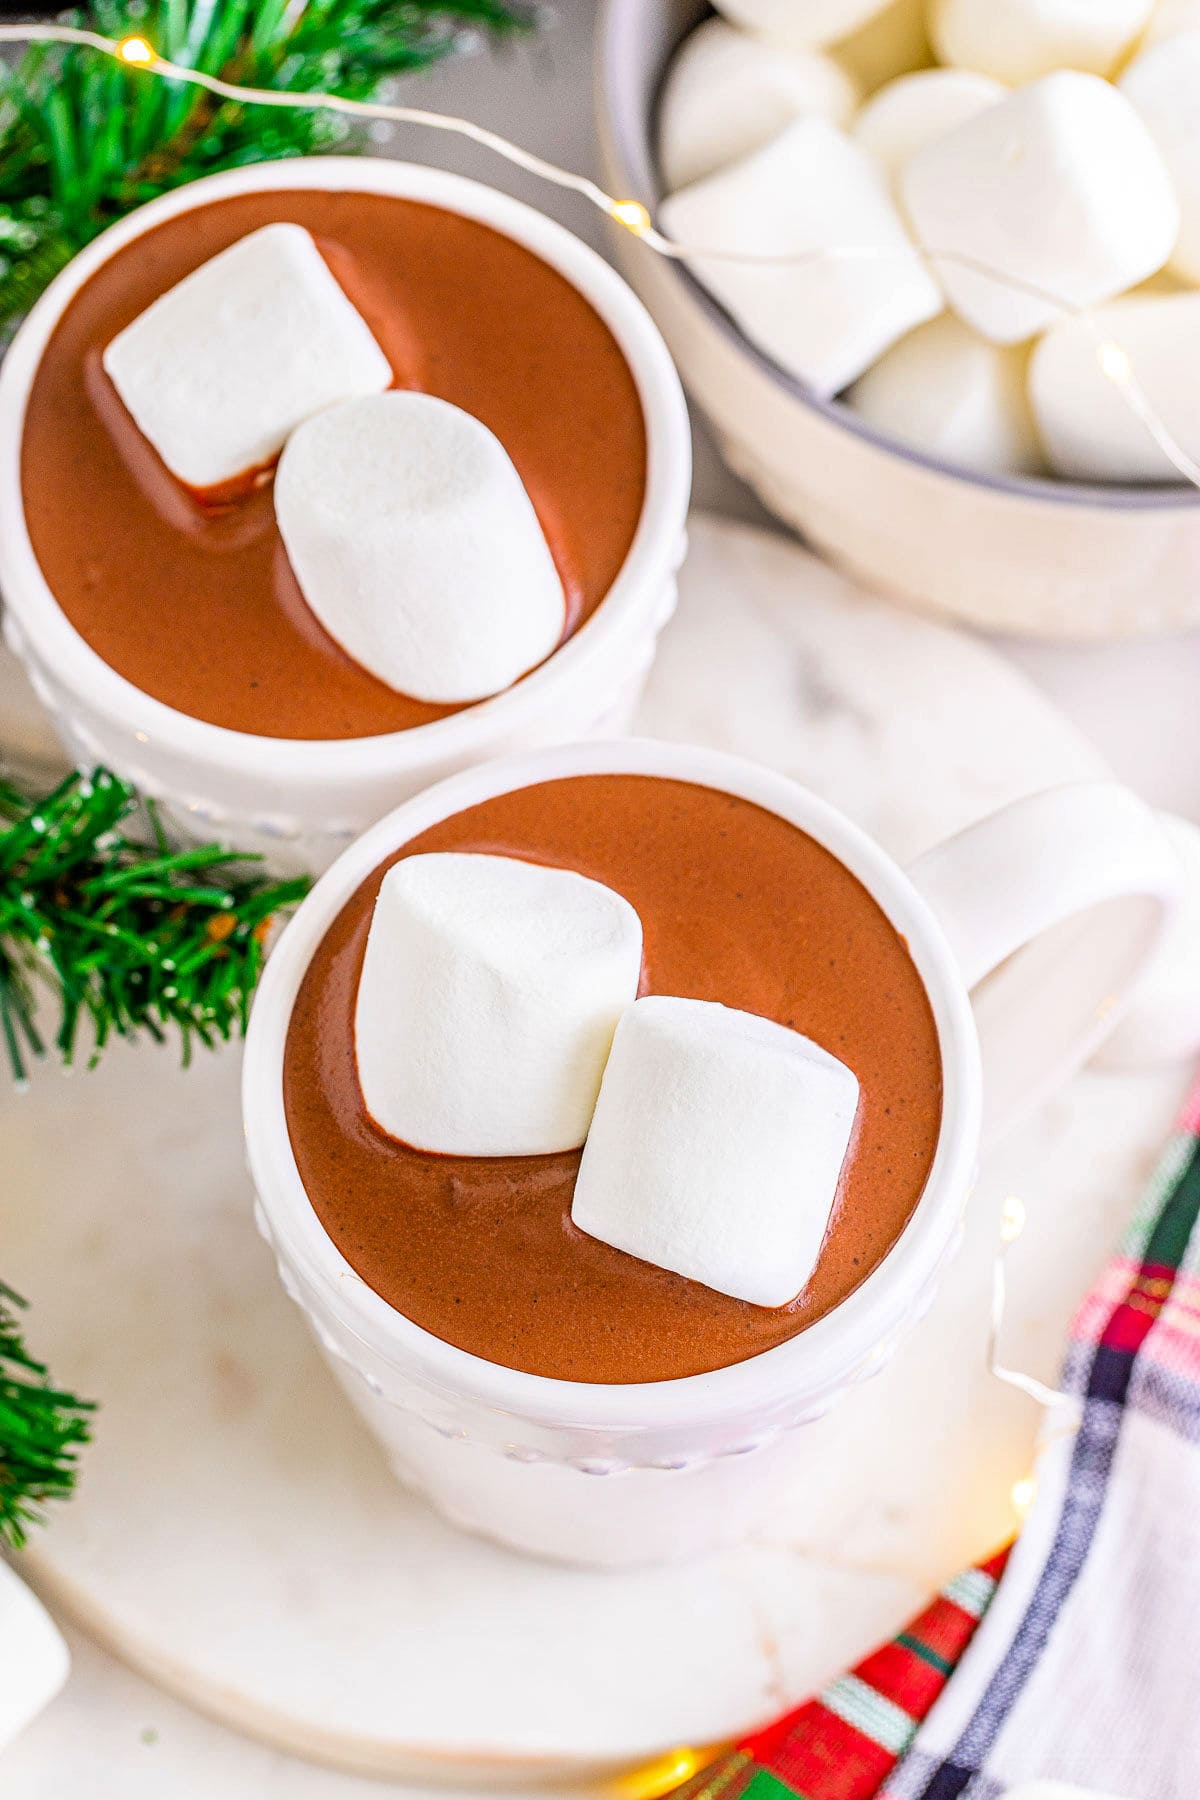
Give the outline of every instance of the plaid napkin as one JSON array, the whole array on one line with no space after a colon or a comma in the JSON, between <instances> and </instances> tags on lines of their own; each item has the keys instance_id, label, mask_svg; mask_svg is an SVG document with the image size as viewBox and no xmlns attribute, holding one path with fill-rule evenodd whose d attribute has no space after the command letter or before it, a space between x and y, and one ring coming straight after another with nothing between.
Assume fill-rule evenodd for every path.
<instances>
[{"instance_id":1,"label":"plaid napkin","mask_svg":"<svg viewBox=\"0 0 1200 1800\"><path fill-rule=\"evenodd\" d=\"M799 1710L723 1755L680 1790L687 1800L997 1800L1022 1783L1045 1777L1133 1800L1197 1800L1200 1791L1200 1229L1200 1094L1197 1088L1121 1248L1085 1300L1073 1324L1062 1386L1072 1399L1048 1418L1035 1503L1015 1549L957 1578L907 1630Z\"/></svg>"}]
</instances>

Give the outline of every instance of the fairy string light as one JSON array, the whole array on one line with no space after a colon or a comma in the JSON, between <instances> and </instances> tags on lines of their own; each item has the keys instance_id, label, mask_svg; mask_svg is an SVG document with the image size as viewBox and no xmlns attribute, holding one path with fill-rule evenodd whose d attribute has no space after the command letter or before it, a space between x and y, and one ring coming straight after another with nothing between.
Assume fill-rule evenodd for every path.
<instances>
[{"instance_id":1,"label":"fairy string light","mask_svg":"<svg viewBox=\"0 0 1200 1800\"><path fill-rule=\"evenodd\" d=\"M913 254L860 245L831 246L794 253L745 252L678 242L659 232L647 207L639 199L614 197L594 181L528 151L501 134L462 117L390 102L358 100L320 91L289 92L247 86L162 58L140 34L114 39L80 26L36 23L0 26L0 44L48 42L87 48L154 77L191 86L223 100L248 106L329 111L356 119L423 127L464 138L536 177L579 196L657 254L674 261L724 261L764 267L805 267L833 261L879 261ZM1094 346L1099 366L1184 480L1200 489L1200 465L1177 441L1136 378L1128 352L1105 335L1089 310L1072 307L1041 287L965 254L926 248L919 252L930 265L950 264L1009 286L1081 321ZM1025 1393L1044 1409L1059 1406L1067 1397L1041 1381L1002 1364L999 1347L1007 1300L1006 1257L1024 1228L1025 1214L1021 1201L1009 1198L1003 1207L999 1250L994 1258L988 1355L989 1370L996 1379Z\"/></svg>"},{"instance_id":2,"label":"fairy string light","mask_svg":"<svg viewBox=\"0 0 1200 1800\"><path fill-rule=\"evenodd\" d=\"M699 264L716 261L768 268L813 266L834 261L881 261L913 255L913 250L894 251L868 246L830 246L790 253L750 252L678 242L660 231L643 201L611 195L594 181L527 150L510 139L467 118L403 104L362 100L317 90L295 92L246 86L160 56L147 39L135 33L117 40L83 27L51 23L0 24L0 44L54 43L91 49L147 76L197 88L221 100L246 106L336 113L355 120L415 126L454 135L471 142L550 185L573 192L662 258ZM1184 481L1200 489L1200 464L1180 443L1139 382L1127 352L1103 333L1089 309L1076 307L1035 284L961 253L917 246L917 253L933 268L950 265L979 274L1052 306L1060 316L1080 320L1094 347L1099 368Z\"/></svg>"},{"instance_id":3,"label":"fairy string light","mask_svg":"<svg viewBox=\"0 0 1200 1800\"><path fill-rule=\"evenodd\" d=\"M1008 1197L1002 1205L998 1251L993 1262L992 1291L988 1350L989 1370L996 1379L1024 1393L1044 1408L1054 1408L1069 1398L1058 1390L1023 1372L1007 1368L1001 1361L1000 1342L1007 1304L1006 1258L1024 1230L1026 1218L1024 1203L1015 1197Z\"/></svg>"},{"instance_id":4,"label":"fairy string light","mask_svg":"<svg viewBox=\"0 0 1200 1800\"><path fill-rule=\"evenodd\" d=\"M1048 1424L1041 1441L1043 1449L1064 1436L1073 1436L1078 1432L1082 1409L1079 1398L1024 1372L1007 1367L1002 1360L1000 1344L1007 1306L1007 1257L1025 1230L1027 1214L1024 1202L1015 1196L1007 1196L1001 1206L998 1248L992 1264L992 1289L987 1354L989 1372L995 1379L1024 1393L1046 1412L1062 1411L1062 1417L1057 1427ZM1037 1483L1032 1475L1014 1484L1013 1499L1018 1512L1024 1513L1031 1503Z\"/></svg>"},{"instance_id":5,"label":"fairy string light","mask_svg":"<svg viewBox=\"0 0 1200 1800\"><path fill-rule=\"evenodd\" d=\"M530 152L503 135L463 117L382 101L364 101L319 91L290 92L245 86L161 57L144 37L134 34L117 40L82 27L59 24L0 24L0 44L46 42L85 47L154 77L189 85L220 99L249 106L330 111L357 119L422 127L465 138L540 179L578 195L660 256L677 261L727 261L762 267L800 267L832 261L878 261L913 253L850 245L783 254L732 251L673 241L658 230L647 207L638 199L613 197L596 182ZM1075 308L1026 279L1000 271L969 255L926 248L920 252L929 264L948 263L1006 285L1081 320L1095 348L1098 365L1185 480L1200 489L1200 465L1175 438L1136 379L1128 352L1105 335L1089 310ZM1036 1379L1002 1365L999 1346L1007 1298L1005 1260L1025 1224L1023 1203L1010 1198L1002 1213L1000 1246L994 1261L988 1364L994 1378L1020 1390L1045 1408L1057 1406L1066 1397Z\"/></svg>"},{"instance_id":6,"label":"fairy string light","mask_svg":"<svg viewBox=\"0 0 1200 1800\"><path fill-rule=\"evenodd\" d=\"M1077 1398L1022 1371L1006 1367L1001 1356L1000 1344L1007 1304L1007 1284L1006 1261L1008 1254L1024 1232L1027 1216L1024 1203L1014 1195L1003 1201L1000 1218L999 1243L992 1263L992 1289L987 1352L988 1370L994 1379L1025 1394L1048 1414L1061 1411L1061 1421L1056 1428L1047 1421L1039 1440L1039 1455L1059 1438L1073 1436L1078 1432L1082 1416L1080 1404ZM1023 1520L1031 1509L1037 1494L1037 1474L1032 1470L1013 1483L1010 1496L1016 1518Z\"/></svg>"}]
</instances>

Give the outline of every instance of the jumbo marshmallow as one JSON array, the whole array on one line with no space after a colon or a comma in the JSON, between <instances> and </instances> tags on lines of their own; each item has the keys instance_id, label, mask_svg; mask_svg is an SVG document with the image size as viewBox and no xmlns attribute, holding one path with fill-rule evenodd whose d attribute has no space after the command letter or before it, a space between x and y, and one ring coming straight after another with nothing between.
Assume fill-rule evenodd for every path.
<instances>
[{"instance_id":1,"label":"jumbo marshmallow","mask_svg":"<svg viewBox=\"0 0 1200 1800\"><path fill-rule=\"evenodd\" d=\"M888 0L716 0L718 10L736 24L772 42L791 47L823 46L847 38L885 9Z\"/></svg>"},{"instance_id":2,"label":"jumbo marshmallow","mask_svg":"<svg viewBox=\"0 0 1200 1800\"><path fill-rule=\"evenodd\" d=\"M203 492L270 465L298 424L337 401L384 391L394 379L390 364L361 316L342 290L309 233L297 224L275 223L251 233L205 263L154 302L111 341L103 353L103 366L131 417L170 471L185 485Z\"/></svg>"},{"instance_id":3,"label":"jumbo marshmallow","mask_svg":"<svg viewBox=\"0 0 1200 1800\"><path fill-rule=\"evenodd\" d=\"M1142 48L1147 48L1181 32L1200 28L1200 0L1159 0L1154 8L1147 30L1142 40Z\"/></svg>"},{"instance_id":4,"label":"jumbo marshmallow","mask_svg":"<svg viewBox=\"0 0 1200 1800\"><path fill-rule=\"evenodd\" d=\"M1143 53L1133 62L1120 82L1120 89L1138 111L1160 153L1172 179L1181 210L1181 226L1170 260L1170 268L1188 282L1200 283L1200 26L1169 38Z\"/></svg>"},{"instance_id":5,"label":"jumbo marshmallow","mask_svg":"<svg viewBox=\"0 0 1200 1800\"><path fill-rule=\"evenodd\" d=\"M895 179L917 151L1006 97L1007 89L991 77L962 69L930 69L907 74L884 85L864 106L853 126L853 136Z\"/></svg>"},{"instance_id":6,"label":"jumbo marshmallow","mask_svg":"<svg viewBox=\"0 0 1200 1800\"><path fill-rule=\"evenodd\" d=\"M618 1018L636 995L641 972L642 932L637 911L618 893L577 873L497 855L444 853L408 856L386 872L375 904L356 1001L355 1036L358 1074L366 1108L377 1124L392 1137L427 1151L466 1156L538 1155L578 1148L587 1133Z\"/></svg>"},{"instance_id":7,"label":"jumbo marshmallow","mask_svg":"<svg viewBox=\"0 0 1200 1800\"><path fill-rule=\"evenodd\" d=\"M1098 1060L1105 1067L1149 1067L1187 1060L1200 1054L1200 828L1190 821L1173 815L1159 814L1160 821L1179 858L1185 876L1183 900L1149 968L1137 986L1132 1001L1103 1047Z\"/></svg>"},{"instance_id":8,"label":"jumbo marshmallow","mask_svg":"<svg viewBox=\"0 0 1200 1800\"><path fill-rule=\"evenodd\" d=\"M1028 354L1025 348L992 344L949 313L920 327L895 346L851 389L846 399L856 412L876 428L954 466L987 474L1026 474L1039 472L1044 465L1027 393Z\"/></svg>"},{"instance_id":9,"label":"jumbo marshmallow","mask_svg":"<svg viewBox=\"0 0 1200 1800\"><path fill-rule=\"evenodd\" d=\"M1167 262L1179 231L1180 213L1168 172L1145 126L1128 99L1095 75L1060 71L1022 89L918 151L901 174L900 191L921 243L930 251L950 302L963 320L997 343L1019 343L1052 325L1068 311L1102 303L1155 273Z\"/></svg>"},{"instance_id":10,"label":"jumbo marshmallow","mask_svg":"<svg viewBox=\"0 0 1200 1800\"><path fill-rule=\"evenodd\" d=\"M942 293L915 251L891 194L886 175L860 146L826 120L810 116L795 123L761 151L671 197L660 210L665 230L683 243L752 256L798 257L772 266L696 256L693 267L754 343L823 398L831 397L854 380L901 336L942 309Z\"/></svg>"},{"instance_id":11,"label":"jumbo marshmallow","mask_svg":"<svg viewBox=\"0 0 1200 1800\"><path fill-rule=\"evenodd\" d=\"M361 665L398 692L432 703L471 702L498 693L550 655L561 639L565 622L565 592L528 493L504 448L482 421L446 402L420 392L392 391L330 408L302 425L288 441L275 478L275 505L280 532L303 597L326 631Z\"/></svg>"},{"instance_id":12,"label":"jumbo marshmallow","mask_svg":"<svg viewBox=\"0 0 1200 1800\"><path fill-rule=\"evenodd\" d=\"M795 119L813 111L839 124L849 123L859 99L856 83L833 59L816 50L779 48L713 17L688 36L671 66L659 110L659 158L668 191L678 190L738 160L762 146Z\"/></svg>"},{"instance_id":13,"label":"jumbo marshmallow","mask_svg":"<svg viewBox=\"0 0 1200 1800\"><path fill-rule=\"evenodd\" d=\"M1151 17L1154 0L933 0L929 24L935 49L941 62L986 73L1009 85L1017 86L1059 69L1074 69L1109 77L1135 43Z\"/></svg>"},{"instance_id":14,"label":"jumbo marshmallow","mask_svg":"<svg viewBox=\"0 0 1200 1800\"><path fill-rule=\"evenodd\" d=\"M763 1307L783 1307L801 1292L814 1268L828 1225L854 1128L860 1085L846 1065L798 1033L759 1017L711 1002L654 996L638 1000L623 1016L616 1033L576 1183L571 1220L585 1233L646 1262Z\"/></svg>"},{"instance_id":15,"label":"jumbo marshmallow","mask_svg":"<svg viewBox=\"0 0 1200 1800\"><path fill-rule=\"evenodd\" d=\"M1069 320L1055 327L1038 343L1030 367L1030 392L1040 434L1051 466L1060 475L1075 480L1130 483L1179 481L1181 476L1113 374L1105 371L1111 358L1118 378L1126 361L1134 381L1182 449L1200 461L1200 293L1185 291L1176 294L1127 296L1093 313L1088 320Z\"/></svg>"},{"instance_id":16,"label":"jumbo marshmallow","mask_svg":"<svg viewBox=\"0 0 1200 1800\"><path fill-rule=\"evenodd\" d=\"M836 53L838 61L844 65L866 93L871 94L886 82L910 72L928 67L933 59L926 27L924 0L892 0L892 4L876 15L850 37L838 43Z\"/></svg>"},{"instance_id":17,"label":"jumbo marshmallow","mask_svg":"<svg viewBox=\"0 0 1200 1800\"><path fill-rule=\"evenodd\" d=\"M70 1661L67 1645L44 1607L7 1564L0 1559L0 1750L7 1746L58 1695L69 1675Z\"/></svg>"}]
</instances>

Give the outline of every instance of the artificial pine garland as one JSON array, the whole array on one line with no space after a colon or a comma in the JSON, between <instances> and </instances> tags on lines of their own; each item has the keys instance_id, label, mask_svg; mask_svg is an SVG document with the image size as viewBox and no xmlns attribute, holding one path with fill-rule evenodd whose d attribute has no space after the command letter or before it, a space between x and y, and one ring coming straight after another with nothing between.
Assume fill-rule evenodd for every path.
<instances>
[{"instance_id":1,"label":"artificial pine garland","mask_svg":"<svg viewBox=\"0 0 1200 1800\"><path fill-rule=\"evenodd\" d=\"M186 1063L196 1041L209 1048L243 1030L264 954L264 942L274 914L303 897L307 880L272 882L253 869L254 861L215 845L182 850L171 847L148 803L149 844L125 829L139 802L133 790L106 770L88 776L76 770L46 797L32 801L0 781L0 1028L15 1080L25 1080L27 1056L44 1053L35 1013L39 988L50 987L59 1005L56 1047L65 1063L73 1062L83 1025L91 1024L89 1061L94 1063L112 1037L145 1034L160 1042L177 1033Z\"/></svg>"},{"instance_id":2,"label":"artificial pine garland","mask_svg":"<svg viewBox=\"0 0 1200 1800\"><path fill-rule=\"evenodd\" d=\"M36 1020L38 990L49 987L58 1002L56 1049L70 1064L88 1024L92 1064L113 1036L179 1037L185 1063L196 1041L208 1047L243 1030L272 916L304 895L306 881L271 883L219 846L179 851L170 846L149 804L149 844L126 834L138 797L109 772L74 773L42 799L31 800L0 779L0 1029L15 1081L25 1081L28 1057L45 1051ZM0 74L0 346L54 275L98 232L145 201L209 172L282 157L361 148L362 140L335 114L245 108L139 76L85 49L40 44ZM136 31L168 59L245 85L371 99L390 77L428 65L458 48L471 27L499 36L530 29L536 9L525 0L96 0L65 18L116 39ZM90 1404L56 1388L24 1345L15 1310L25 1303L0 1282L0 1543L19 1549L45 1504L72 1492L77 1452L89 1437Z\"/></svg>"},{"instance_id":3,"label":"artificial pine garland","mask_svg":"<svg viewBox=\"0 0 1200 1800\"><path fill-rule=\"evenodd\" d=\"M78 250L118 217L163 192L217 170L283 157L359 148L364 141L336 114L241 107L130 71L87 49L38 44L0 77L0 344L52 278ZM537 15L529 0L94 0L64 18L118 40L135 31L168 59L242 84L288 91L327 91L358 99L373 98L390 77L428 65L456 49L471 28L500 37L530 29Z\"/></svg>"},{"instance_id":4,"label":"artificial pine garland","mask_svg":"<svg viewBox=\"0 0 1200 1800\"><path fill-rule=\"evenodd\" d=\"M88 1420L92 1405L51 1386L44 1366L33 1359L26 1349L13 1308L25 1305L16 1294L0 1283L0 1543L17 1550L24 1545L28 1526L41 1523L44 1504L68 1497L75 1483L77 1450L91 1437Z\"/></svg>"},{"instance_id":5,"label":"artificial pine garland","mask_svg":"<svg viewBox=\"0 0 1200 1800\"><path fill-rule=\"evenodd\" d=\"M44 1051L35 1016L39 988L49 986L59 1005L56 1046L65 1063L73 1061L82 1023L90 1022L92 1064L113 1036L180 1037L185 1062L195 1041L209 1047L243 1029L273 915L304 896L307 880L272 882L252 872L246 859L217 846L178 851L169 844L149 803L150 844L126 834L126 827L139 802L132 788L101 768L90 775L75 771L43 798L31 800L0 780L0 1026L16 1081L25 1080L27 1055ZM88 1441L91 1404L52 1386L44 1367L26 1350L14 1309L25 1303L0 1282L0 1543L19 1549L47 1502L68 1497L75 1481L77 1451Z\"/></svg>"}]
</instances>

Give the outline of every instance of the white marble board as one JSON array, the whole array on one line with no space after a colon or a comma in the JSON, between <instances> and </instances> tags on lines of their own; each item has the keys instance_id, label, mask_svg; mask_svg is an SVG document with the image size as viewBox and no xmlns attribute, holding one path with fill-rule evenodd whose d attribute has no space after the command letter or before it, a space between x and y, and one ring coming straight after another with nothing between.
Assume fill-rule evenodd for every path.
<instances>
[{"instance_id":1,"label":"white marble board","mask_svg":"<svg viewBox=\"0 0 1200 1800\"><path fill-rule=\"evenodd\" d=\"M744 1550L689 1568L613 1577L544 1567L454 1533L397 1488L318 1361L253 1229L238 1132L236 1052L179 1073L171 1056L117 1051L96 1075L41 1072L27 1096L0 1093L0 1158L7 1189L0 1239L4 1276L37 1297L36 1336L59 1375L104 1400L81 1491L25 1558L28 1573L54 1606L135 1667L214 1717L283 1748L347 1768L424 1780L562 1780L745 1728L803 1695L902 1621L950 1571L992 1547L1012 1526L1010 1486L1029 1466L1037 1413L985 1370L986 1299L1000 1199L1017 1190L1030 1206L1030 1229L1014 1255L1008 1359L1050 1375L1070 1309L1122 1224L1183 1091L1187 1074L1082 1077L987 1165L972 1208L967 1242L930 1317L887 1372L811 1429L813 1480L788 1514ZM678 617L667 633L640 722L644 730L732 747L779 766L841 804L904 858L1003 801L1053 781L1096 773L1097 756L1011 666L973 640L878 604L787 541L698 517ZM155 1794L267 1795L281 1763L263 1751L240 1787L218 1778L231 1739L164 1704L181 1757L173 1773L163 1733L155 1738ZM54 1710L5 1761L4 1792L18 1800L71 1790L65 1770L85 1766L86 1730L45 1789L37 1785L37 1739L53 1729ZM308 1771L291 1793L340 1800L358 1784ZM120 1794L132 1800L149 1759L127 1745Z\"/></svg>"}]
</instances>

